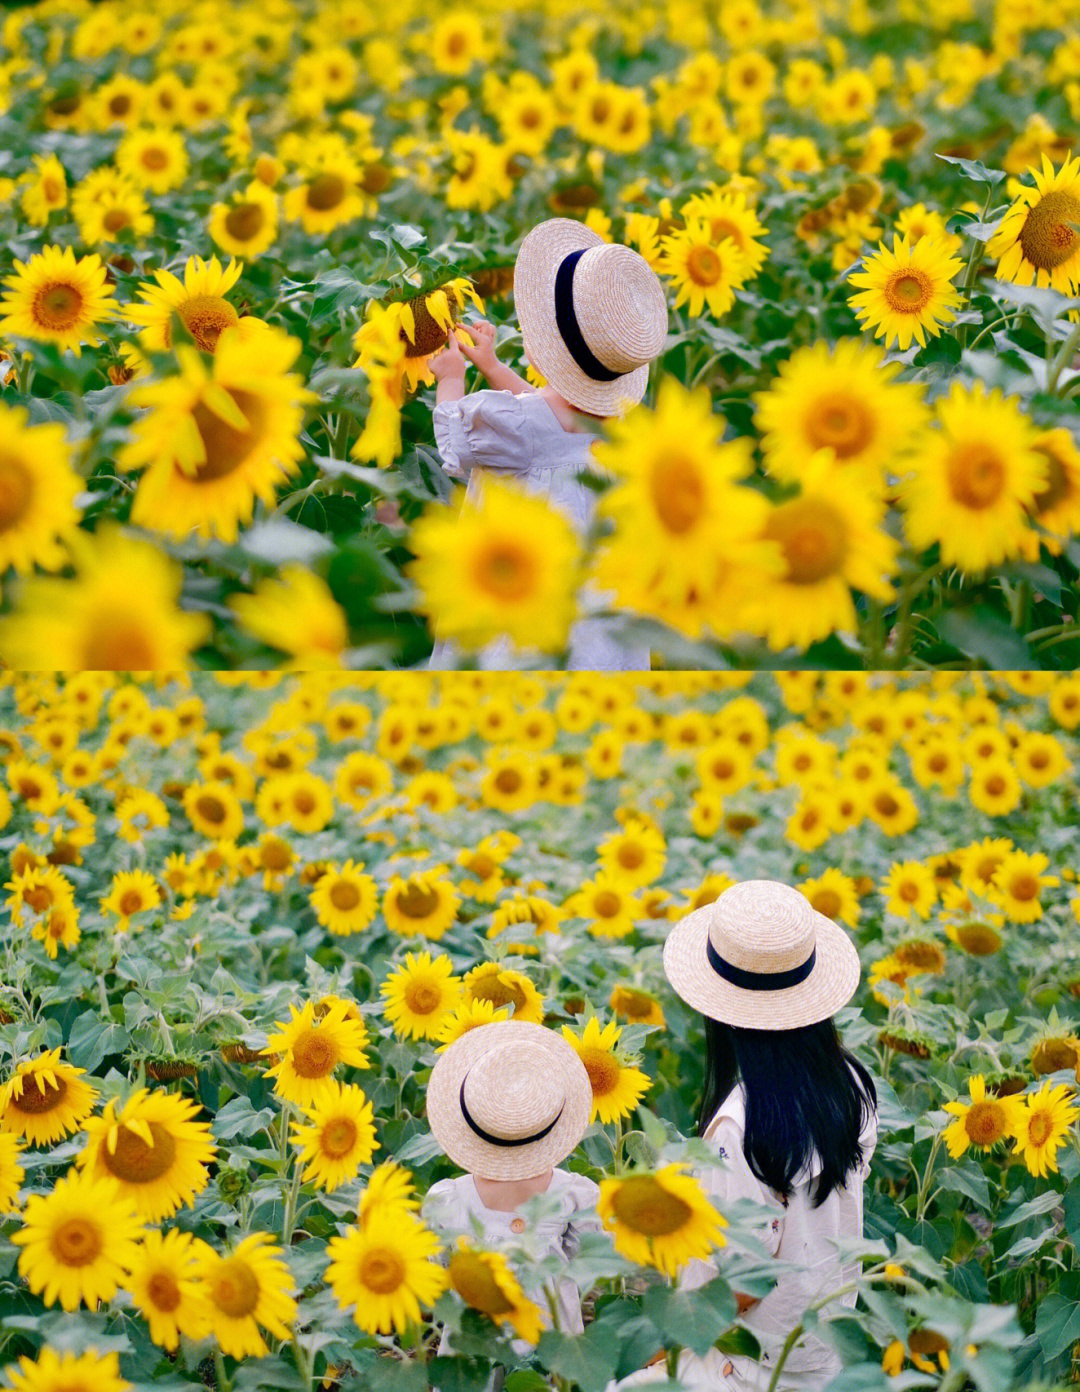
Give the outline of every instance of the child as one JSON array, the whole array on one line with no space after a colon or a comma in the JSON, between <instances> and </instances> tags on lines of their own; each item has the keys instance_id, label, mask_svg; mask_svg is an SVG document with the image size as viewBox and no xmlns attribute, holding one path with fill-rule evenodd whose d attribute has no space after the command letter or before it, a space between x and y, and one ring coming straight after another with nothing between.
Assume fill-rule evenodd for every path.
<instances>
[{"instance_id":1,"label":"child","mask_svg":"<svg viewBox=\"0 0 1080 1392\"><path fill-rule=\"evenodd\" d=\"M639 254L625 246L607 243L578 221L556 218L538 225L524 238L515 267L513 292L527 357L547 383L539 391L495 358L494 328L483 320L467 326L475 344L460 344L454 336L430 364L437 383L433 424L444 467L452 477L469 479L468 496L477 501L479 473L490 472L546 499L584 534L592 519L595 494L578 476L594 466L590 452L603 420L640 401L647 387L650 361L661 352L667 332L667 303L658 277ZM602 619L583 617L571 629L568 668L590 670L649 670L648 646L620 644ZM531 664L530 657L501 639L478 656L477 665L498 670ZM476 366L493 389L464 395L466 358ZM430 665L437 668L455 664L458 656L451 645L436 642ZM605 607L594 594L585 603Z\"/></svg>"},{"instance_id":2,"label":"child","mask_svg":"<svg viewBox=\"0 0 1080 1392\"><path fill-rule=\"evenodd\" d=\"M550 1029L511 1020L473 1028L451 1045L435 1064L427 1089L427 1116L432 1132L448 1156L466 1172L461 1177L439 1181L429 1190L423 1205L424 1219L450 1242L464 1235L481 1248L528 1247L534 1259L575 1256L580 1231L598 1228L597 1219L586 1216L594 1209L599 1190L590 1179L556 1167L578 1144L589 1123L592 1094L588 1075L572 1047ZM569 1277L557 1280L552 1291L560 1329L581 1333L583 1322L578 1288ZM550 1214L529 1219L518 1212L520 1206L538 1194L551 1195ZM548 1292L524 1284L524 1294L540 1307L546 1326L550 1325ZM450 1338L444 1329L439 1352L449 1349ZM526 1355L530 1346L515 1340L519 1353Z\"/></svg>"},{"instance_id":3,"label":"child","mask_svg":"<svg viewBox=\"0 0 1080 1392\"><path fill-rule=\"evenodd\" d=\"M858 953L843 930L822 915L795 889L768 880L737 884L675 926L665 943L664 969L676 993L705 1015L706 1073L698 1131L725 1163L702 1176L719 1208L745 1197L766 1209L759 1237L773 1257L796 1268L780 1274L775 1288L761 1300L738 1296L745 1323L762 1345L762 1361L711 1351L702 1359L681 1355L679 1379L697 1388L766 1390L785 1340L811 1303L857 1278L858 1263L841 1264L835 1242L860 1240L863 1228L863 1188L877 1136L876 1092L869 1072L842 1047L832 1015L853 996L861 974ZM842 1365L829 1344L809 1333L800 1339L782 1366L780 1389L820 1389L835 1377ZM700 1285L717 1273L712 1263L696 1262L683 1274L682 1286ZM834 1304L853 1308L857 1295L853 1289Z\"/></svg>"}]
</instances>

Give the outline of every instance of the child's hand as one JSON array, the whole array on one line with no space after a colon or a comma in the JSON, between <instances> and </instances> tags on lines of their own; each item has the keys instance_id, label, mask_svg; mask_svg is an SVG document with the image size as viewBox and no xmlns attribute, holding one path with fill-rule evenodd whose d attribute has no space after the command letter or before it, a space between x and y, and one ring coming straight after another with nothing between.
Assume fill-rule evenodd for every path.
<instances>
[{"instance_id":1,"label":"child's hand","mask_svg":"<svg viewBox=\"0 0 1080 1392\"><path fill-rule=\"evenodd\" d=\"M474 320L464 327L473 339L473 344L461 344L463 355L485 375L488 369L498 364L495 352L495 328L490 322L482 320Z\"/></svg>"},{"instance_id":2,"label":"child's hand","mask_svg":"<svg viewBox=\"0 0 1080 1392\"><path fill-rule=\"evenodd\" d=\"M456 378L464 381L466 366L460 344L455 334L451 333L445 348L429 360L429 366L436 381Z\"/></svg>"}]
</instances>

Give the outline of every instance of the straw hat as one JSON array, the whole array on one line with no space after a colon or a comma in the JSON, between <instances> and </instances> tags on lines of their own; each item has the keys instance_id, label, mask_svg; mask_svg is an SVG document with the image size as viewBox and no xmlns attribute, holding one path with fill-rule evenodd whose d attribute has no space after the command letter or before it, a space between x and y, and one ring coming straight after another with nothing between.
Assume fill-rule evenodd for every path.
<instances>
[{"instance_id":1,"label":"straw hat","mask_svg":"<svg viewBox=\"0 0 1080 1392\"><path fill-rule=\"evenodd\" d=\"M534 1176L557 1164L577 1146L589 1123L592 1097L588 1073L570 1043L543 1026L509 1020L473 1028L453 1043L437 1061L428 1084L426 1107L429 1126L445 1153L462 1169L488 1179L509 1180Z\"/></svg>"},{"instance_id":2,"label":"straw hat","mask_svg":"<svg viewBox=\"0 0 1080 1392\"><path fill-rule=\"evenodd\" d=\"M766 880L750 880L730 886L714 902L689 914L671 930L664 947L664 968L671 985L682 999L709 1018L745 1028L779 1030L800 1027L828 1018L853 996L860 978L860 961L855 947L843 929L813 908L801 892L783 883Z\"/></svg>"},{"instance_id":3,"label":"straw hat","mask_svg":"<svg viewBox=\"0 0 1080 1392\"><path fill-rule=\"evenodd\" d=\"M591 414L610 416L640 401L646 391L649 363L662 351L667 332L667 303L660 281L644 259L628 246L607 243L583 223L556 217L533 227L521 245L514 271L515 307L532 364L569 403Z\"/></svg>"}]
</instances>

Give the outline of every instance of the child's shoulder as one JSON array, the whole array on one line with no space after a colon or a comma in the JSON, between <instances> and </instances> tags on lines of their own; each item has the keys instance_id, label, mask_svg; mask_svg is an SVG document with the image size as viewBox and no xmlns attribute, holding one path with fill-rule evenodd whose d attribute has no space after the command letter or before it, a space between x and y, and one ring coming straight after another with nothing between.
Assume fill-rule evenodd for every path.
<instances>
[{"instance_id":1,"label":"child's shoulder","mask_svg":"<svg viewBox=\"0 0 1080 1392\"><path fill-rule=\"evenodd\" d=\"M599 1195L599 1186L586 1176L570 1171L557 1168L553 1172L552 1189L562 1197L569 1211L586 1210L594 1208Z\"/></svg>"}]
</instances>

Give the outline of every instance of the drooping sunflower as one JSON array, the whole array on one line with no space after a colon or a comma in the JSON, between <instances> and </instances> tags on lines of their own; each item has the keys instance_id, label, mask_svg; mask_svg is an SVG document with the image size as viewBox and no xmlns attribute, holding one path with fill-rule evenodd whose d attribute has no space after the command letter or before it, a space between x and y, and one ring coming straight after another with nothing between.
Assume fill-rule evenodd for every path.
<instances>
[{"instance_id":1,"label":"drooping sunflower","mask_svg":"<svg viewBox=\"0 0 1080 1392\"><path fill-rule=\"evenodd\" d=\"M540 1308L526 1296L520 1283L502 1253L477 1249L467 1237L461 1236L448 1264L449 1285L468 1307L488 1316L495 1324L509 1324L518 1337L533 1345L538 1342L544 1323Z\"/></svg>"},{"instance_id":2,"label":"drooping sunflower","mask_svg":"<svg viewBox=\"0 0 1080 1392\"><path fill-rule=\"evenodd\" d=\"M269 1350L260 1328L277 1338L288 1340L298 1307L292 1293L294 1282L281 1250L268 1233L257 1232L245 1237L233 1251L219 1253L204 1243L199 1244L196 1269L200 1293L207 1301L213 1333L223 1353L238 1359L267 1356Z\"/></svg>"},{"instance_id":3,"label":"drooping sunflower","mask_svg":"<svg viewBox=\"0 0 1080 1392\"><path fill-rule=\"evenodd\" d=\"M709 223L704 218L688 219L685 225L662 239L656 269L659 274L670 279L677 288L674 309L686 304L689 316L697 318L707 309L715 318L720 318L730 310L735 300L735 290L745 284L751 273L751 262L731 237L726 236L718 241L713 237Z\"/></svg>"},{"instance_id":4,"label":"drooping sunflower","mask_svg":"<svg viewBox=\"0 0 1080 1392\"><path fill-rule=\"evenodd\" d=\"M131 1384L120 1376L119 1356L115 1351L99 1355L94 1349L80 1355L67 1351L59 1353L48 1347L43 1347L35 1360L27 1355L20 1355L17 1365L9 1365L5 1371L13 1392L130 1392Z\"/></svg>"},{"instance_id":5,"label":"drooping sunflower","mask_svg":"<svg viewBox=\"0 0 1080 1392\"><path fill-rule=\"evenodd\" d=\"M343 1311L354 1305L353 1317L360 1329L369 1334L403 1332L422 1319L422 1308L431 1306L445 1290L449 1280L446 1270L433 1260L440 1248L439 1238L415 1217L402 1210L375 1208L362 1225L331 1239L327 1248L330 1260L325 1277Z\"/></svg>"},{"instance_id":6,"label":"drooping sunflower","mask_svg":"<svg viewBox=\"0 0 1080 1392\"><path fill-rule=\"evenodd\" d=\"M275 1091L285 1099L302 1107L311 1107L328 1094L335 1070L340 1066L368 1068L370 1064L364 1052L368 1040L366 1031L361 1020L349 1017L348 1002L337 1002L321 1018L316 1019L314 1002L308 1000L300 1011L290 1004L291 1019L288 1023L276 1021L276 1031L269 1036L262 1054L282 1056L264 1075L275 1079Z\"/></svg>"},{"instance_id":7,"label":"drooping sunflower","mask_svg":"<svg viewBox=\"0 0 1080 1392\"><path fill-rule=\"evenodd\" d=\"M111 1300L137 1256L137 1244L144 1226L131 1201L120 1194L110 1180L96 1179L84 1171L71 1171L46 1195L32 1194L25 1205L22 1227L11 1235L11 1241L22 1248L17 1267L34 1294L41 1295L47 1307L59 1303L69 1314L83 1302L93 1310L99 1301Z\"/></svg>"},{"instance_id":8,"label":"drooping sunflower","mask_svg":"<svg viewBox=\"0 0 1080 1392\"><path fill-rule=\"evenodd\" d=\"M315 398L292 371L301 343L278 329L265 326L249 339L235 328L222 332L210 365L188 344L177 348L178 375L137 388L131 404L150 408L135 425L134 438L122 451L121 467L145 471L132 508L132 522L182 539L194 530L201 536L234 541L240 526L250 523L256 500L272 506L278 486L295 473L305 453L299 438L306 404Z\"/></svg>"},{"instance_id":9,"label":"drooping sunflower","mask_svg":"<svg viewBox=\"0 0 1080 1392\"><path fill-rule=\"evenodd\" d=\"M1022 189L986 247L987 256L998 258L996 278L1019 284L1053 288L1066 295L1076 295L1080 290L1080 155L1067 160L1056 170L1044 152L1040 169L1028 168L1036 187Z\"/></svg>"},{"instance_id":10,"label":"drooping sunflower","mask_svg":"<svg viewBox=\"0 0 1080 1392\"><path fill-rule=\"evenodd\" d=\"M101 341L100 325L112 319L116 309L112 286L107 282L105 265L96 253L78 259L71 247L48 246L25 263L14 259L15 273L2 282L7 292L0 301L0 334L54 344L80 355L82 344L94 345Z\"/></svg>"},{"instance_id":11,"label":"drooping sunflower","mask_svg":"<svg viewBox=\"0 0 1080 1392\"><path fill-rule=\"evenodd\" d=\"M497 1009L505 1007L512 1008L512 1018L526 1023L542 1024L544 1012L544 998L533 983L525 974L503 966L495 962L485 962L465 973L462 985L465 1002L488 1001Z\"/></svg>"},{"instance_id":12,"label":"drooping sunflower","mask_svg":"<svg viewBox=\"0 0 1080 1392\"><path fill-rule=\"evenodd\" d=\"M886 472L927 420L921 384L894 382L900 363L885 363L882 348L846 338L831 346L823 342L799 350L779 366L777 376L766 391L757 394L755 422L760 432L768 471L785 482L799 482L805 467L819 449L831 448L842 476L865 478L871 488L879 487Z\"/></svg>"},{"instance_id":13,"label":"drooping sunflower","mask_svg":"<svg viewBox=\"0 0 1080 1392\"><path fill-rule=\"evenodd\" d=\"M594 1015L586 1023L580 1035L568 1026L562 1026L562 1035L574 1048L588 1073L592 1090L592 1120L606 1124L628 1116L651 1085L651 1080L647 1074L623 1062L616 1049L623 1030L612 1021L602 1028Z\"/></svg>"},{"instance_id":14,"label":"drooping sunflower","mask_svg":"<svg viewBox=\"0 0 1080 1392\"><path fill-rule=\"evenodd\" d=\"M461 998L461 981L454 973L450 958L444 955L433 958L429 952L406 954L405 962L390 974L379 990L386 1000L384 1012L397 1034L417 1040L435 1038L446 1015L456 1008Z\"/></svg>"},{"instance_id":15,"label":"drooping sunflower","mask_svg":"<svg viewBox=\"0 0 1080 1392\"><path fill-rule=\"evenodd\" d=\"M413 525L409 544L416 558L406 569L421 591L419 606L437 638L454 640L469 649L479 649L492 639L506 638L523 647L549 653L564 648L574 611L580 543L569 521L560 512L515 486L486 479L477 502L457 498L460 506L448 509L443 503L431 508Z\"/></svg>"},{"instance_id":16,"label":"drooping sunflower","mask_svg":"<svg viewBox=\"0 0 1080 1392\"><path fill-rule=\"evenodd\" d=\"M897 236L890 251L880 242L878 252L864 259L865 269L849 276L849 283L861 290L848 298L864 329L872 329L888 349L895 344L904 352L914 340L923 348L927 338L939 336L943 325L953 321L955 308L961 303L961 294L951 283L963 267L963 262L940 243L930 238L922 238L913 243L907 237Z\"/></svg>"},{"instance_id":17,"label":"drooping sunflower","mask_svg":"<svg viewBox=\"0 0 1080 1392\"><path fill-rule=\"evenodd\" d=\"M181 1336L194 1339L206 1338L211 1326L210 1309L198 1279L199 1261L198 1241L192 1234L174 1229L164 1233L149 1229L136 1250L136 1255L122 1284L131 1295L135 1306L147 1322L151 1340L168 1350L176 1351Z\"/></svg>"},{"instance_id":18,"label":"drooping sunflower","mask_svg":"<svg viewBox=\"0 0 1080 1392\"><path fill-rule=\"evenodd\" d=\"M722 1231L728 1223L708 1200L699 1182L680 1164L670 1164L654 1173L637 1173L602 1181L596 1209L605 1228L611 1233L615 1249L632 1261L653 1267L673 1278L689 1260L707 1258L711 1252L727 1243Z\"/></svg>"},{"instance_id":19,"label":"drooping sunflower","mask_svg":"<svg viewBox=\"0 0 1080 1392\"><path fill-rule=\"evenodd\" d=\"M1005 1139L1018 1137L1022 1122L1024 1105L1023 1099L1013 1096L988 1096L984 1075L974 1075L969 1082L969 1102L956 1101L944 1103L944 1110L957 1118L944 1128L943 1134L950 1156L954 1159L960 1158L972 1146L986 1152Z\"/></svg>"},{"instance_id":20,"label":"drooping sunflower","mask_svg":"<svg viewBox=\"0 0 1080 1392\"><path fill-rule=\"evenodd\" d=\"M1030 1173L1037 1177L1046 1177L1048 1173L1058 1171L1056 1152L1065 1142L1070 1127L1080 1115L1080 1109L1075 1106L1076 1097L1072 1090L1062 1084L1052 1086L1046 1082L1037 1092L1027 1095L1016 1126L1014 1153L1021 1155Z\"/></svg>"},{"instance_id":21,"label":"drooping sunflower","mask_svg":"<svg viewBox=\"0 0 1080 1392\"><path fill-rule=\"evenodd\" d=\"M80 1130L92 1111L98 1095L97 1089L83 1079L86 1070L62 1061L58 1047L18 1064L14 1075L0 1088L0 1125L5 1131L24 1138L28 1144L37 1147L50 1146L64 1137Z\"/></svg>"},{"instance_id":22,"label":"drooping sunflower","mask_svg":"<svg viewBox=\"0 0 1080 1392\"><path fill-rule=\"evenodd\" d=\"M209 1183L208 1167L217 1155L208 1124L194 1119L200 1108L192 1099L176 1094L139 1089L122 1104L111 1098L100 1116L88 1119L85 1126L90 1141L77 1157L76 1164L96 1179L111 1181L147 1222L159 1222L191 1202Z\"/></svg>"},{"instance_id":23,"label":"drooping sunflower","mask_svg":"<svg viewBox=\"0 0 1080 1392\"><path fill-rule=\"evenodd\" d=\"M355 1178L361 1165L369 1164L379 1144L376 1140L372 1106L360 1087L332 1080L313 1107L301 1109L308 1124L292 1123L291 1143L299 1152L299 1160L305 1164L303 1180L316 1182L328 1193Z\"/></svg>"},{"instance_id":24,"label":"drooping sunflower","mask_svg":"<svg viewBox=\"0 0 1080 1392\"><path fill-rule=\"evenodd\" d=\"M12 566L19 572L29 572L37 565L53 571L65 564L64 540L75 531L79 516L74 500L83 485L71 466L70 453L63 426L56 424L29 424L28 412L22 407L8 407L0 401L0 438L4 441L0 459L0 574Z\"/></svg>"},{"instance_id":25,"label":"drooping sunflower","mask_svg":"<svg viewBox=\"0 0 1080 1392\"><path fill-rule=\"evenodd\" d=\"M1017 401L977 381L968 388L956 381L947 395L934 405L936 429L924 433L907 461L907 478L900 489L907 537L919 550L939 543L941 560L972 574L1019 554L1030 531L1029 514L1040 491L1047 486L1049 470L1047 456L1036 449L1037 432Z\"/></svg>"},{"instance_id":26,"label":"drooping sunflower","mask_svg":"<svg viewBox=\"0 0 1080 1392\"><path fill-rule=\"evenodd\" d=\"M199 349L213 354L223 330L238 324L240 320L236 310L226 297L243 271L243 263L232 260L224 268L215 256L208 260L196 256L189 257L184 267L183 280L165 269L153 271L155 283L144 282L138 287L143 304L134 303L125 307L125 318L142 329L138 339L146 352L163 352L171 346L173 317L178 318Z\"/></svg>"},{"instance_id":27,"label":"drooping sunflower","mask_svg":"<svg viewBox=\"0 0 1080 1392\"><path fill-rule=\"evenodd\" d=\"M341 866L332 868L320 878L310 896L312 906L320 924L331 932L340 935L355 934L368 927L375 917L378 906L378 891L374 878L363 871L363 865L350 859Z\"/></svg>"},{"instance_id":28,"label":"drooping sunflower","mask_svg":"<svg viewBox=\"0 0 1080 1392\"><path fill-rule=\"evenodd\" d=\"M467 277L458 277L409 298L392 299L383 303L372 302L367 319L354 336L353 345L358 355L354 367L367 370L370 349L383 356L380 339L394 329L400 343L404 345L404 354L395 365L393 399L399 407L407 395L421 385L431 384L434 380L429 364L431 358L445 346L451 332L462 342L471 343L471 337L457 322L468 300L483 314L484 306Z\"/></svg>"},{"instance_id":29,"label":"drooping sunflower","mask_svg":"<svg viewBox=\"0 0 1080 1392\"><path fill-rule=\"evenodd\" d=\"M392 931L405 936L420 934L432 940L439 940L455 921L461 898L453 884L441 869L429 869L404 877L395 874L383 896L382 911L387 925Z\"/></svg>"}]
</instances>

